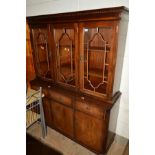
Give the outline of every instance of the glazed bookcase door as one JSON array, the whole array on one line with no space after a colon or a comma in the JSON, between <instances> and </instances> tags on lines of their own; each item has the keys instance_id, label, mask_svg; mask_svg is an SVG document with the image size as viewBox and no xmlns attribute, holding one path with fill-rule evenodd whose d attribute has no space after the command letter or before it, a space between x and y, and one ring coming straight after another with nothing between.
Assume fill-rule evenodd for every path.
<instances>
[{"instance_id":1,"label":"glazed bookcase door","mask_svg":"<svg viewBox=\"0 0 155 155\"><path fill-rule=\"evenodd\" d=\"M82 33L80 40L82 41L81 44L80 66L82 71L81 74L82 79L81 82L81 86L84 91L87 92L99 95L106 96L107 96L108 86L110 82L109 79L110 63L110 59L112 50L113 38L113 28L111 24L99 23L99 25L95 24L86 24L81 27L81 35Z\"/></svg>"},{"instance_id":2,"label":"glazed bookcase door","mask_svg":"<svg viewBox=\"0 0 155 155\"><path fill-rule=\"evenodd\" d=\"M75 43L77 39L76 40L76 36L77 38L74 25L63 25L59 26L55 25L53 29L54 33L55 51L56 55L57 67L57 82L63 84L70 86L75 86L76 84L77 79L76 78L77 71L76 62L76 47L77 45Z\"/></svg>"},{"instance_id":3,"label":"glazed bookcase door","mask_svg":"<svg viewBox=\"0 0 155 155\"><path fill-rule=\"evenodd\" d=\"M53 78L51 72L51 54L49 49L49 45L48 41L49 37L48 32L49 34L48 29L48 27L46 26L44 27L42 27L32 28L32 34L33 40L34 52L35 62L37 74L38 76L43 78L46 79L53 80Z\"/></svg>"}]
</instances>

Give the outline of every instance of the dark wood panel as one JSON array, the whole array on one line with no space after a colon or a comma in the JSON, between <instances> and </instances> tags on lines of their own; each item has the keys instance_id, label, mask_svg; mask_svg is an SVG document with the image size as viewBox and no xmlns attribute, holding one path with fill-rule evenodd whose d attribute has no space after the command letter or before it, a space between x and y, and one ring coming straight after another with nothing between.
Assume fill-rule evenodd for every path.
<instances>
[{"instance_id":1,"label":"dark wood panel","mask_svg":"<svg viewBox=\"0 0 155 155\"><path fill-rule=\"evenodd\" d=\"M32 50L30 38L30 32L28 24L26 22L26 81L29 82L31 80L35 79L36 76L34 66L32 52Z\"/></svg>"},{"instance_id":2,"label":"dark wood panel","mask_svg":"<svg viewBox=\"0 0 155 155\"><path fill-rule=\"evenodd\" d=\"M100 120L88 115L81 112L76 111L75 114L75 138L79 141L91 148L97 151L102 152L104 148L105 140L106 136L104 122L101 120Z\"/></svg>"},{"instance_id":3,"label":"dark wood panel","mask_svg":"<svg viewBox=\"0 0 155 155\"><path fill-rule=\"evenodd\" d=\"M67 107L63 105L53 101L52 104L52 108L53 118L54 126L65 133L66 134L70 136L71 137L73 137L73 111L72 109Z\"/></svg>"},{"instance_id":4,"label":"dark wood panel","mask_svg":"<svg viewBox=\"0 0 155 155\"><path fill-rule=\"evenodd\" d=\"M43 98L43 106L45 119L46 125L51 126L53 118L52 115L51 107L52 108L50 101L51 102L48 98L47 98Z\"/></svg>"}]
</instances>

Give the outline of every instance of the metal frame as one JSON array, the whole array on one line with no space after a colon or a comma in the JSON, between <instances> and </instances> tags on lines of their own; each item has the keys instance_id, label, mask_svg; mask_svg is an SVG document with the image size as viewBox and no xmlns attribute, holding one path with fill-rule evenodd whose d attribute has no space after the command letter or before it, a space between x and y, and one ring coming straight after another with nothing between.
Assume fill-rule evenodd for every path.
<instances>
[{"instance_id":1,"label":"metal frame","mask_svg":"<svg viewBox=\"0 0 155 155\"><path fill-rule=\"evenodd\" d=\"M26 129L27 129L33 125L35 123L40 120L40 124L42 129L42 137L44 138L47 134L47 130L45 122L44 113L42 102L42 98L43 96L42 91L42 87L39 87L41 88L37 91L36 91L29 96L27 96L26 107L26 117L27 115L26 122Z\"/></svg>"}]
</instances>

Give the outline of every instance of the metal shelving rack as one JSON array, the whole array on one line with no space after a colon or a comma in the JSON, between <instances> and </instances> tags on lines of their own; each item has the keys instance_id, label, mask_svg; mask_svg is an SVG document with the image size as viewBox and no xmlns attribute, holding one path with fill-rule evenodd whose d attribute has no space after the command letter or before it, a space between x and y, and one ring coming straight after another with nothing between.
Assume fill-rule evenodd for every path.
<instances>
[{"instance_id":1,"label":"metal shelving rack","mask_svg":"<svg viewBox=\"0 0 155 155\"><path fill-rule=\"evenodd\" d=\"M44 94L42 94L42 88L40 87L41 88L37 91L32 89L30 89L27 91L26 104L26 129L30 128L33 124L39 121L42 129L42 137L44 138L47 134L47 130L45 122L44 113L42 102L42 98L44 97Z\"/></svg>"}]
</instances>

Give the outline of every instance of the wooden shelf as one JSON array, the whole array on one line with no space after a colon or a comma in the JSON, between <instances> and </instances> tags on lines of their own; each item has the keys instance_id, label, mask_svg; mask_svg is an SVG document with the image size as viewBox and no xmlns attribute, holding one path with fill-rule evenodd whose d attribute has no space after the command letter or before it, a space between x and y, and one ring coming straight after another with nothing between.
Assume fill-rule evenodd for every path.
<instances>
[{"instance_id":1,"label":"wooden shelf","mask_svg":"<svg viewBox=\"0 0 155 155\"><path fill-rule=\"evenodd\" d=\"M89 47L88 51L90 52L91 51L105 51L105 47L100 47L92 46L94 47ZM110 47L107 46L106 49L106 51L110 51ZM84 50L87 50L87 47L84 47Z\"/></svg>"},{"instance_id":2,"label":"wooden shelf","mask_svg":"<svg viewBox=\"0 0 155 155\"><path fill-rule=\"evenodd\" d=\"M92 69L88 71L88 75L91 76L101 78L103 77L102 71L103 73L103 71L99 69ZM107 78L107 72L104 77L105 77L105 81ZM84 75L86 76L86 71Z\"/></svg>"},{"instance_id":3,"label":"wooden shelf","mask_svg":"<svg viewBox=\"0 0 155 155\"><path fill-rule=\"evenodd\" d=\"M68 63L64 63L60 65L60 69L62 66L62 68L66 68L70 69L71 68L71 64ZM75 68L74 65L75 66L73 62L73 69Z\"/></svg>"},{"instance_id":4,"label":"wooden shelf","mask_svg":"<svg viewBox=\"0 0 155 155\"><path fill-rule=\"evenodd\" d=\"M70 64L63 64L63 66L62 64L60 68L61 72L62 74L63 72L63 75L67 76L66 77L72 74L69 73L71 73L71 69ZM75 70L73 66L73 77L74 75Z\"/></svg>"},{"instance_id":5,"label":"wooden shelf","mask_svg":"<svg viewBox=\"0 0 155 155\"><path fill-rule=\"evenodd\" d=\"M45 64L47 64L47 61L42 61L44 60L38 62L42 65Z\"/></svg>"},{"instance_id":6,"label":"wooden shelf","mask_svg":"<svg viewBox=\"0 0 155 155\"><path fill-rule=\"evenodd\" d=\"M70 48L71 46L69 45L59 45L59 48ZM72 48L75 48L75 45L73 45L72 44Z\"/></svg>"},{"instance_id":7,"label":"wooden shelf","mask_svg":"<svg viewBox=\"0 0 155 155\"><path fill-rule=\"evenodd\" d=\"M42 46L40 45L45 46L47 44L48 46L48 43L37 43L38 46Z\"/></svg>"}]
</instances>

